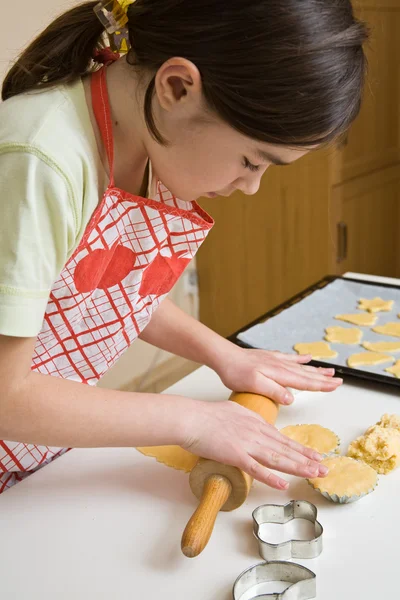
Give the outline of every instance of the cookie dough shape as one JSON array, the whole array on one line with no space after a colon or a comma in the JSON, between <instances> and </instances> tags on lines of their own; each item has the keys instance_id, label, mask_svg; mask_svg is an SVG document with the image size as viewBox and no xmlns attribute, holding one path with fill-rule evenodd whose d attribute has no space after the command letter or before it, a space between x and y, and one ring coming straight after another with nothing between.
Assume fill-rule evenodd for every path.
<instances>
[{"instance_id":1,"label":"cookie dough shape","mask_svg":"<svg viewBox=\"0 0 400 600\"><path fill-rule=\"evenodd\" d=\"M394 375L396 377L400 379L400 360L398 360L394 365L385 369L385 371L390 373Z\"/></svg>"},{"instance_id":2,"label":"cookie dough shape","mask_svg":"<svg viewBox=\"0 0 400 600\"><path fill-rule=\"evenodd\" d=\"M358 500L374 490L377 484L378 477L376 471L370 466L349 457L328 457L321 462L330 470L326 477L309 479L308 481L312 487L333 502L342 503L349 503Z\"/></svg>"},{"instance_id":3,"label":"cookie dough shape","mask_svg":"<svg viewBox=\"0 0 400 600\"><path fill-rule=\"evenodd\" d=\"M400 322L389 322L384 325L378 326L373 328L372 331L382 334L396 337L400 337Z\"/></svg>"},{"instance_id":4,"label":"cookie dough shape","mask_svg":"<svg viewBox=\"0 0 400 600\"><path fill-rule=\"evenodd\" d=\"M353 314L342 314L335 316L335 319L344 321L355 325L366 326L371 326L375 324L377 319L376 315L369 313L357 313Z\"/></svg>"},{"instance_id":5,"label":"cookie dough shape","mask_svg":"<svg viewBox=\"0 0 400 600\"><path fill-rule=\"evenodd\" d=\"M367 365L372 366L383 363L388 362L393 362L394 358L386 354L381 353L377 352L371 352L367 351L351 355L347 360L348 366L353 368L358 366Z\"/></svg>"},{"instance_id":6,"label":"cookie dough shape","mask_svg":"<svg viewBox=\"0 0 400 600\"><path fill-rule=\"evenodd\" d=\"M311 354L313 359L334 358L338 356L338 353L330 348L329 344L325 342L313 342L309 343L299 343L294 345L294 349L298 354L302 355Z\"/></svg>"},{"instance_id":7,"label":"cookie dough shape","mask_svg":"<svg viewBox=\"0 0 400 600\"><path fill-rule=\"evenodd\" d=\"M364 435L359 437L352 442L348 449L348 456L362 461L372 467L378 474L387 474L397 467L400 463L400 431L394 428L384 427L378 425L374 425L366 431Z\"/></svg>"},{"instance_id":8,"label":"cookie dough shape","mask_svg":"<svg viewBox=\"0 0 400 600\"><path fill-rule=\"evenodd\" d=\"M333 453L338 453L340 445L340 439L335 433L328 429L317 424L296 424L298 425L288 426L280 430L281 433L305 446L313 449L323 455L327 456Z\"/></svg>"},{"instance_id":9,"label":"cookie dough shape","mask_svg":"<svg viewBox=\"0 0 400 600\"><path fill-rule=\"evenodd\" d=\"M359 300L359 304L358 309L368 311L372 313L381 312L386 312L391 311L393 307L394 301L392 300L385 301L379 297L376 297L372 299L365 299L363 298Z\"/></svg>"},{"instance_id":10,"label":"cookie dough shape","mask_svg":"<svg viewBox=\"0 0 400 600\"><path fill-rule=\"evenodd\" d=\"M381 342L365 342L361 345L367 350L375 352L391 352L395 353L396 352L400 352L400 342L387 342L383 341Z\"/></svg>"},{"instance_id":11,"label":"cookie dough shape","mask_svg":"<svg viewBox=\"0 0 400 600\"><path fill-rule=\"evenodd\" d=\"M347 344L351 345L360 343L364 332L357 328L346 328L338 326L332 326L325 329L326 334L325 339L329 342L336 343ZM400 343L399 346L400 349Z\"/></svg>"}]
</instances>

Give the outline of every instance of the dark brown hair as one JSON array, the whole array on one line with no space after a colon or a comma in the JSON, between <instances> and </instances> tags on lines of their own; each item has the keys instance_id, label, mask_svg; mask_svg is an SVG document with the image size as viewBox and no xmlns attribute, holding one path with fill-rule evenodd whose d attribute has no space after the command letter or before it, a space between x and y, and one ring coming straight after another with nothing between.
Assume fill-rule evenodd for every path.
<instances>
[{"instance_id":1,"label":"dark brown hair","mask_svg":"<svg viewBox=\"0 0 400 600\"><path fill-rule=\"evenodd\" d=\"M171 57L180 56L192 61L201 73L205 99L209 108L235 129L253 139L277 144L303 146L328 142L337 138L346 131L359 112L366 68L363 44L368 35L366 26L354 17L350 0L159 0L137 0L128 9L128 29L131 48L127 62L153 74L145 96L145 119L152 134L159 142L163 141L154 121L152 113L155 74L162 64ZM57 18L22 54L6 76L2 89L3 100L28 91L73 81L89 71L94 51L104 31L93 10L97 2L88 2L78 6Z\"/></svg>"}]
</instances>

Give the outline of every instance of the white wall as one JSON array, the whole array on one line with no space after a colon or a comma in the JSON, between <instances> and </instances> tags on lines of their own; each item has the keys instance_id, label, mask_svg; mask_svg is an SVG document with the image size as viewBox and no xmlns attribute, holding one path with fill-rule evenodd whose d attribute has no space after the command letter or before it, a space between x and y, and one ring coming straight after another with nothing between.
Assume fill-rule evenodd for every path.
<instances>
[{"instance_id":1,"label":"white wall","mask_svg":"<svg viewBox=\"0 0 400 600\"><path fill-rule=\"evenodd\" d=\"M51 0L21 0L17 3L0 0L2 5L2 33L0 37L0 80L2 81L10 63L18 54L40 31L46 27L52 18L77 3L77 1L63 2L55 2ZM164 352L160 353L151 346L138 339L129 350L101 381L101 386L116 388L129 382L134 378L139 377L150 368L172 356ZM197 316L197 299L187 295L183 292L184 283L181 279L170 294L171 299L188 313ZM194 262L188 267L191 269L195 268Z\"/></svg>"}]
</instances>

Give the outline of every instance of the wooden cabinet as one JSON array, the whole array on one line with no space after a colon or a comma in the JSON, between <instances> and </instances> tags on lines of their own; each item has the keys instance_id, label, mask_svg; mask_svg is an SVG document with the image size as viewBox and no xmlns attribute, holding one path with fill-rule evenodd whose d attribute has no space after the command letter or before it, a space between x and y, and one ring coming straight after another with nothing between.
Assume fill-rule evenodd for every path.
<instances>
[{"instance_id":1,"label":"wooden cabinet","mask_svg":"<svg viewBox=\"0 0 400 600\"><path fill-rule=\"evenodd\" d=\"M346 144L339 150L331 149L311 153L290 167L276 167L268 169L257 195L250 197L237 193L232 198L202 201L203 205L216 220L216 225L197 255L200 295L200 319L222 335L229 334L325 275L349 270L400 277L400 0L364 0L358 3L359 14L371 25L372 36L367 48L369 71L363 106L360 115L350 131Z\"/></svg>"}]
</instances>

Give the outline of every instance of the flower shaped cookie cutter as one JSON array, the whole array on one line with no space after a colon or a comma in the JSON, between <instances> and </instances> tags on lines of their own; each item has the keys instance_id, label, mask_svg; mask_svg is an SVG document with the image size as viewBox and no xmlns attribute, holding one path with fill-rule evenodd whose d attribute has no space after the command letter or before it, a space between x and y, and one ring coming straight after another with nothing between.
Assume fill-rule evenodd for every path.
<instances>
[{"instance_id":1,"label":"flower shaped cookie cutter","mask_svg":"<svg viewBox=\"0 0 400 600\"><path fill-rule=\"evenodd\" d=\"M318 557L322 551L322 541L323 527L317 520L317 509L314 505L307 501L301 500L293 500L285 505L280 505L268 504L260 506L253 511L253 532L258 542L260 556L265 560L270 561L274 560L282 561L294 558L309 559ZM261 538L260 533L260 527L265 523L285 524L294 519L305 519L311 522L314 526L315 537L309 540L290 540L279 543L270 543Z\"/></svg>"}]
</instances>

